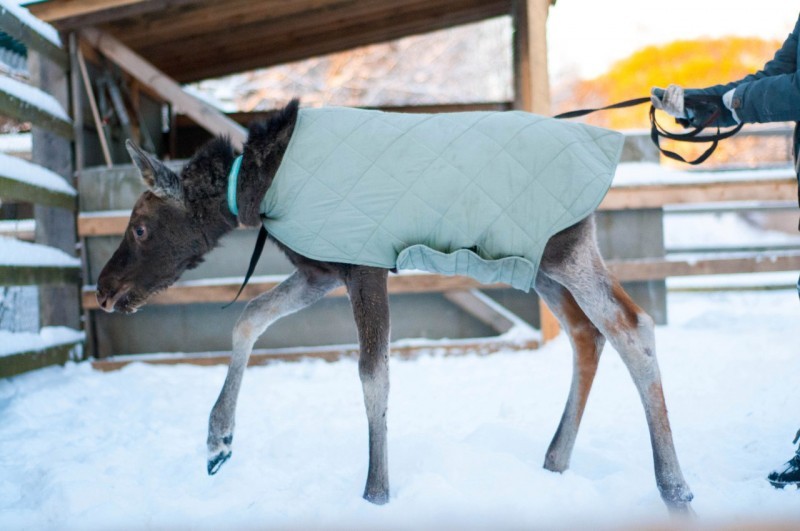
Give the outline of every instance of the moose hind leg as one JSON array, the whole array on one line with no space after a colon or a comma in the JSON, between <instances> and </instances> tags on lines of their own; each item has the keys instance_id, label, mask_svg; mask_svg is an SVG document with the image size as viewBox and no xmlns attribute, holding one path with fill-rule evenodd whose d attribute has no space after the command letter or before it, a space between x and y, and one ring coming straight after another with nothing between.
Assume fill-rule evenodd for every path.
<instances>
[{"instance_id":1,"label":"moose hind leg","mask_svg":"<svg viewBox=\"0 0 800 531\"><path fill-rule=\"evenodd\" d=\"M603 262L593 236L593 226L590 222L577 227L572 234L567 234L572 241L558 252L549 257L546 251L542 264L542 269L546 275L567 288L586 315L620 354L632 377L643 404L650 433L656 479L661 496L672 512L691 513L690 502L693 496L682 474L675 450L664 398L659 368L655 353L653 320L636 305L624 291L616 280L612 279Z\"/></svg>"},{"instance_id":2,"label":"moose hind leg","mask_svg":"<svg viewBox=\"0 0 800 531\"><path fill-rule=\"evenodd\" d=\"M353 267L345 277L345 281L351 301L358 333L360 349L359 370L368 422L369 446L369 459L368 474L363 496L366 500L380 505L389 501L388 454L387 441L387 424L386 417L388 404L389 382L389 348L390 328L389 305L387 287L387 270L367 267Z\"/></svg>"},{"instance_id":3,"label":"moose hind leg","mask_svg":"<svg viewBox=\"0 0 800 531\"><path fill-rule=\"evenodd\" d=\"M558 319L562 327L568 335L573 349L573 376L567 401L559 425L547 451L543 468L556 472L562 472L568 468L582 417L595 375L605 339L580 308L572 296L565 288L543 274L539 274L536 283L536 290L545 301Z\"/></svg>"},{"instance_id":4,"label":"moose hind leg","mask_svg":"<svg viewBox=\"0 0 800 531\"><path fill-rule=\"evenodd\" d=\"M235 325L233 335L233 349L226 378L219 396L210 414L207 443L208 455L207 469L210 476L215 474L226 460L230 458L234 426L236 405L244 371L256 340L262 335L269 325L282 317L295 312L315 302L340 283L337 279L330 276L296 271L280 284L271 290L258 296L249 302Z\"/></svg>"}]
</instances>

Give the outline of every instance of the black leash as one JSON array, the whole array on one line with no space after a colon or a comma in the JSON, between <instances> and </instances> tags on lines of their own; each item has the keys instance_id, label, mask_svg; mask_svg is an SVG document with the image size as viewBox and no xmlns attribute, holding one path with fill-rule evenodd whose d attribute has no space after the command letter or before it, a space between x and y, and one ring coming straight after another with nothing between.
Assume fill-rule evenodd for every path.
<instances>
[{"instance_id":1,"label":"black leash","mask_svg":"<svg viewBox=\"0 0 800 531\"><path fill-rule=\"evenodd\" d=\"M741 129L743 124L740 124L731 130L723 133L717 125L717 134L699 136L700 133L720 116L722 103L720 96L685 96L685 101L690 103L694 106L708 106L710 111L709 118L705 120L703 124L686 133L672 133L663 128L656 119L655 112L655 107L651 105L649 113L651 125L651 139L661 153L670 158L694 165L704 162L715 150L719 141L731 137ZM663 149L659 143L659 138L695 143L712 142L711 146L699 157L692 161L687 161L677 153ZM252 275L262 253L267 237L267 232L262 223L259 232L247 272L243 282L234 300L222 307L225 309L237 301ZM576 110L553 116L557 119L566 119L579 117L600 111L631 107L651 102L650 97L643 97L624 101L600 108Z\"/></svg>"},{"instance_id":2,"label":"black leash","mask_svg":"<svg viewBox=\"0 0 800 531\"><path fill-rule=\"evenodd\" d=\"M718 125L715 134L699 136L702 132L720 117L723 103L721 96L701 95L686 95L683 100L693 107L702 109L708 116L702 124L685 133L672 133L659 124L656 118L655 107L651 104L649 115L651 126L651 140L664 156L692 165L698 165L708 159L718 146L719 141L729 138L739 132L743 126L742 122L730 130L723 132ZM662 148L660 144L660 138L684 142L697 143L711 143L710 147L703 152L697 159L687 160L677 153ZM600 111L631 107L651 102L650 97L643 97L624 101L600 108L576 110L553 116L557 119L566 119L579 117Z\"/></svg>"},{"instance_id":3,"label":"black leash","mask_svg":"<svg viewBox=\"0 0 800 531\"><path fill-rule=\"evenodd\" d=\"M237 301L247 283L252 275L262 253L267 237L267 231L262 224L259 231L256 242L247 272L243 282L234 300L222 307L223 309L227 308Z\"/></svg>"}]
</instances>

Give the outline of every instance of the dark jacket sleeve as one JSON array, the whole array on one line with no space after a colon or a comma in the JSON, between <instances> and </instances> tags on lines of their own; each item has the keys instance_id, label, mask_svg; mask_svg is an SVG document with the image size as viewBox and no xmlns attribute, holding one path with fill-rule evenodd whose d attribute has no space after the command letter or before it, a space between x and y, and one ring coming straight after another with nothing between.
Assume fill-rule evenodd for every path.
<instances>
[{"instance_id":1,"label":"dark jacket sleeve","mask_svg":"<svg viewBox=\"0 0 800 531\"><path fill-rule=\"evenodd\" d=\"M758 123L782 121L800 121L800 78L798 74L798 38L800 38L800 17L794 29L772 59L759 72L747 76L740 80L703 89L692 89L684 91L686 95L695 94L722 95L735 88L732 105L741 121L747 123ZM728 126L736 124L731 112L723 107L723 114L715 125Z\"/></svg>"}]
</instances>

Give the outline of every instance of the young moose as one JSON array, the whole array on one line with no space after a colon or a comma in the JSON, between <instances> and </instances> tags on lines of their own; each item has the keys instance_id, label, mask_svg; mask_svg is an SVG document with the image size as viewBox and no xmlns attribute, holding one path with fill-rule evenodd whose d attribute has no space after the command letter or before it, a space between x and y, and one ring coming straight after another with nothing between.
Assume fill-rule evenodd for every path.
<instances>
[{"instance_id":1,"label":"young moose","mask_svg":"<svg viewBox=\"0 0 800 531\"><path fill-rule=\"evenodd\" d=\"M299 109L296 100L268 121L251 126L241 159L236 159L229 140L218 138L199 151L178 175L129 142L128 150L149 189L136 201L124 239L99 276L97 298L104 311L134 313L152 294L173 284L185 270L197 266L222 236L238 226L263 226L297 270L276 288L251 300L234 327L232 360L221 393L210 414L208 441L208 474L215 474L231 454L236 403L244 370L255 342L273 321L316 302L335 287L345 285L352 305L360 346L359 370L368 420L369 465L364 498L379 505L388 502L389 494L386 415L389 386L388 364L390 327L387 276L390 270L408 268L472 276L484 282L505 282L525 291L534 288L553 310L570 339L574 350L574 374L563 416L545 457L545 469L561 472L567 468L604 343L608 339L623 358L639 392L650 431L656 479L662 498L673 512L689 512L692 495L684 479L674 449L654 346L653 322L610 276L596 246L592 213L608 189L622 146L617 133L578 124L569 124L521 112L405 115L346 109Z\"/></svg>"}]
</instances>

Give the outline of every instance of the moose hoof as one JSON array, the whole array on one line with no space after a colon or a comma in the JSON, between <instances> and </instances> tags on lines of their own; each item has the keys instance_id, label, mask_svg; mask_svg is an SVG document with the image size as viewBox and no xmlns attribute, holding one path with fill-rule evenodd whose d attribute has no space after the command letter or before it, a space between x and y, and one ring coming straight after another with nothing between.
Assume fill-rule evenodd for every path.
<instances>
[{"instance_id":1,"label":"moose hoof","mask_svg":"<svg viewBox=\"0 0 800 531\"><path fill-rule=\"evenodd\" d=\"M221 440L215 444L211 442L211 437L209 437L208 447L209 453L208 452L207 470L209 475L214 475L224 463L230 458L232 453L231 449L232 439L232 435L228 435L221 438Z\"/></svg>"},{"instance_id":2,"label":"moose hoof","mask_svg":"<svg viewBox=\"0 0 800 531\"><path fill-rule=\"evenodd\" d=\"M389 494L388 489L375 492L365 491L363 498L369 502L378 505L383 505L389 502Z\"/></svg>"},{"instance_id":3,"label":"moose hoof","mask_svg":"<svg viewBox=\"0 0 800 531\"><path fill-rule=\"evenodd\" d=\"M212 457L208 459L207 470L209 475L214 475L229 458L231 457L232 453L230 450L222 451L218 453Z\"/></svg>"},{"instance_id":4,"label":"moose hoof","mask_svg":"<svg viewBox=\"0 0 800 531\"><path fill-rule=\"evenodd\" d=\"M677 487L662 493L663 498L671 514L675 516L692 518L697 515L691 507L691 502L694 496L688 488L682 487Z\"/></svg>"}]
</instances>

